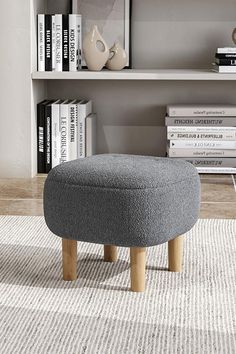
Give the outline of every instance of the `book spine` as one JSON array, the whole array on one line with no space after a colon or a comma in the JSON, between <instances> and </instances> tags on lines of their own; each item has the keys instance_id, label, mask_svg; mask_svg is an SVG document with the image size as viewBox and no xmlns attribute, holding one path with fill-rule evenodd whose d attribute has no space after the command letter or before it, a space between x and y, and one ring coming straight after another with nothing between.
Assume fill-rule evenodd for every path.
<instances>
[{"instance_id":1,"label":"book spine","mask_svg":"<svg viewBox=\"0 0 236 354\"><path fill-rule=\"evenodd\" d=\"M38 17L38 71L45 71L45 15L41 14L39 14Z\"/></svg>"},{"instance_id":2,"label":"book spine","mask_svg":"<svg viewBox=\"0 0 236 354\"><path fill-rule=\"evenodd\" d=\"M80 103L78 106L78 157L80 158L84 158L86 155L86 144L85 139L86 121L86 117L92 113L92 105L91 101L89 101L85 103Z\"/></svg>"},{"instance_id":3,"label":"book spine","mask_svg":"<svg viewBox=\"0 0 236 354\"><path fill-rule=\"evenodd\" d=\"M197 166L202 167L227 167L236 168L236 158L180 158L192 164L197 167Z\"/></svg>"},{"instance_id":4,"label":"book spine","mask_svg":"<svg viewBox=\"0 0 236 354\"><path fill-rule=\"evenodd\" d=\"M63 68L63 59L62 36L62 15L60 14L56 14L55 17L56 36L56 65L55 70L61 72Z\"/></svg>"},{"instance_id":5,"label":"book spine","mask_svg":"<svg viewBox=\"0 0 236 354\"><path fill-rule=\"evenodd\" d=\"M37 153L37 169L38 173L44 173L46 172L45 167L45 145L44 141L45 133L45 122L44 107L43 102L42 102L37 105Z\"/></svg>"},{"instance_id":6,"label":"book spine","mask_svg":"<svg viewBox=\"0 0 236 354\"><path fill-rule=\"evenodd\" d=\"M52 168L53 168L59 164L60 164L61 155L60 142L61 137L60 136L60 105L56 103L55 103L53 104L52 105L52 144L51 142L52 150Z\"/></svg>"},{"instance_id":7,"label":"book spine","mask_svg":"<svg viewBox=\"0 0 236 354\"><path fill-rule=\"evenodd\" d=\"M213 71L215 71L221 73L236 73L236 67L234 66L222 66L216 65L215 67L214 65Z\"/></svg>"},{"instance_id":8,"label":"book spine","mask_svg":"<svg viewBox=\"0 0 236 354\"><path fill-rule=\"evenodd\" d=\"M167 129L167 133L214 133L219 134L224 132L226 134L236 134L236 127L225 127L219 126L221 127L213 126L209 126L205 127L199 126L168 126Z\"/></svg>"},{"instance_id":9,"label":"book spine","mask_svg":"<svg viewBox=\"0 0 236 354\"><path fill-rule=\"evenodd\" d=\"M170 117L198 117L196 118L205 117L227 117L236 116L236 107L235 105L232 107L228 106L216 107L198 106L200 107L192 106L168 106L167 109L167 115Z\"/></svg>"},{"instance_id":10,"label":"book spine","mask_svg":"<svg viewBox=\"0 0 236 354\"><path fill-rule=\"evenodd\" d=\"M70 14L69 17L69 70L74 72L77 71L77 57L76 52L77 34L76 19L76 15Z\"/></svg>"},{"instance_id":11,"label":"book spine","mask_svg":"<svg viewBox=\"0 0 236 354\"><path fill-rule=\"evenodd\" d=\"M52 15L52 71L55 71L56 67L56 28L55 19L55 15Z\"/></svg>"},{"instance_id":12,"label":"book spine","mask_svg":"<svg viewBox=\"0 0 236 354\"><path fill-rule=\"evenodd\" d=\"M52 71L52 19L51 15L45 15L45 71Z\"/></svg>"},{"instance_id":13,"label":"book spine","mask_svg":"<svg viewBox=\"0 0 236 354\"><path fill-rule=\"evenodd\" d=\"M236 58L232 59L220 59L216 58L215 61L217 65L222 66L236 66Z\"/></svg>"},{"instance_id":14,"label":"book spine","mask_svg":"<svg viewBox=\"0 0 236 354\"><path fill-rule=\"evenodd\" d=\"M235 54L231 53L227 54L222 54L216 53L215 58L220 59L236 59L236 52Z\"/></svg>"},{"instance_id":15,"label":"book spine","mask_svg":"<svg viewBox=\"0 0 236 354\"><path fill-rule=\"evenodd\" d=\"M181 149L169 148L167 152L169 157L197 157L195 158L202 157L215 157L213 158L222 157L236 157L236 150L223 150L205 149L207 150L201 149Z\"/></svg>"},{"instance_id":16,"label":"book spine","mask_svg":"<svg viewBox=\"0 0 236 354\"><path fill-rule=\"evenodd\" d=\"M69 154L70 160L74 160L77 159L77 147L78 143L77 141L78 133L77 110L77 104L73 104L73 103L69 105Z\"/></svg>"},{"instance_id":17,"label":"book spine","mask_svg":"<svg viewBox=\"0 0 236 354\"><path fill-rule=\"evenodd\" d=\"M82 69L82 16L80 15L76 15L76 19L77 35L76 51L77 69L78 70Z\"/></svg>"},{"instance_id":18,"label":"book spine","mask_svg":"<svg viewBox=\"0 0 236 354\"><path fill-rule=\"evenodd\" d=\"M68 104L61 104L60 107L60 119L61 137L61 158L60 162L63 163L68 161L69 153L68 134Z\"/></svg>"},{"instance_id":19,"label":"book spine","mask_svg":"<svg viewBox=\"0 0 236 354\"><path fill-rule=\"evenodd\" d=\"M90 114L86 119L86 157L88 157L96 154L96 115L94 114Z\"/></svg>"},{"instance_id":20,"label":"book spine","mask_svg":"<svg viewBox=\"0 0 236 354\"><path fill-rule=\"evenodd\" d=\"M236 142L234 141L215 141L201 140L197 141L191 140L170 140L169 143L170 148L174 147L176 149L183 149L187 148L194 149L229 149L236 150Z\"/></svg>"},{"instance_id":21,"label":"book spine","mask_svg":"<svg viewBox=\"0 0 236 354\"><path fill-rule=\"evenodd\" d=\"M52 158L51 139L52 135L51 130L51 104L45 106L45 117L46 121L45 134L45 140L46 150L45 148L46 155L46 159L45 163L46 169L46 173L47 173L51 170L52 166Z\"/></svg>"},{"instance_id":22,"label":"book spine","mask_svg":"<svg viewBox=\"0 0 236 354\"><path fill-rule=\"evenodd\" d=\"M196 126L222 126L229 127L236 126L236 117L209 117L205 118L199 117L179 117L175 118L171 117L166 117L165 122L166 126L179 126L177 125L184 126L188 125L187 126L191 125Z\"/></svg>"},{"instance_id":23,"label":"book spine","mask_svg":"<svg viewBox=\"0 0 236 354\"><path fill-rule=\"evenodd\" d=\"M231 174L231 175L236 173L236 168L226 168L208 167L197 167L198 173L203 174Z\"/></svg>"},{"instance_id":24,"label":"book spine","mask_svg":"<svg viewBox=\"0 0 236 354\"><path fill-rule=\"evenodd\" d=\"M217 53L220 54L236 54L236 47L225 47L221 48L217 48Z\"/></svg>"},{"instance_id":25,"label":"book spine","mask_svg":"<svg viewBox=\"0 0 236 354\"><path fill-rule=\"evenodd\" d=\"M63 18L63 71L69 71L69 19L68 15L63 15L62 20Z\"/></svg>"},{"instance_id":26,"label":"book spine","mask_svg":"<svg viewBox=\"0 0 236 354\"><path fill-rule=\"evenodd\" d=\"M167 133L167 139L170 140L206 140L213 141L217 140L228 141L236 141L236 133L234 132L224 133L213 133L207 132L209 133Z\"/></svg>"}]
</instances>

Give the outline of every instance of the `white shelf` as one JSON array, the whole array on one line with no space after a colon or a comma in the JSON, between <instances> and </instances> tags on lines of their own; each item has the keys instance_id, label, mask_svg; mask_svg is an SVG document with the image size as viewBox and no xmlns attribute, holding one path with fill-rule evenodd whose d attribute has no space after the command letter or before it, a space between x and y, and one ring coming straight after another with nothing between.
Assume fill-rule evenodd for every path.
<instances>
[{"instance_id":1,"label":"white shelf","mask_svg":"<svg viewBox=\"0 0 236 354\"><path fill-rule=\"evenodd\" d=\"M32 72L32 80L189 80L191 81L196 80L200 81L204 80L211 81L229 81L236 80L236 73L229 73L225 74L212 72L210 69L180 69L146 70L129 69L125 69L121 71L113 71L103 70L99 72L94 72L86 70L75 72Z\"/></svg>"}]
</instances>

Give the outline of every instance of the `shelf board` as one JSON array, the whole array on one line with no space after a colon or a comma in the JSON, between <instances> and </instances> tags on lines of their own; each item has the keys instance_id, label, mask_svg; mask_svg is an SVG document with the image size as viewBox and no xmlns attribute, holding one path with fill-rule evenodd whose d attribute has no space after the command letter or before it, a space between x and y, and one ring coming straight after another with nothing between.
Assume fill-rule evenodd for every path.
<instances>
[{"instance_id":1,"label":"shelf board","mask_svg":"<svg viewBox=\"0 0 236 354\"><path fill-rule=\"evenodd\" d=\"M86 70L75 72L32 72L32 80L188 80L195 81L193 80L225 81L236 80L236 73L229 73L225 74L213 72L208 69L175 69L145 70L129 69L125 69L121 71L113 71L103 70L99 72L94 72Z\"/></svg>"}]
</instances>

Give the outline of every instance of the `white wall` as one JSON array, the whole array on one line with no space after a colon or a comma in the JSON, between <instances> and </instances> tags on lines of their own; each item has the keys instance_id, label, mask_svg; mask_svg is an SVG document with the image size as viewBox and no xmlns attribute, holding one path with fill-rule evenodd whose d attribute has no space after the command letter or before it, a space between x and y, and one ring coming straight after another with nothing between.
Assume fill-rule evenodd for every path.
<instances>
[{"instance_id":1,"label":"white wall","mask_svg":"<svg viewBox=\"0 0 236 354\"><path fill-rule=\"evenodd\" d=\"M164 155L165 151L164 117L166 104L180 102L210 103L219 102L236 102L235 93L236 83L232 82L97 82L58 81L45 83L31 82L31 69L36 67L35 55L36 51L35 14L43 9L44 0L17 0L5 1L1 0L0 5L0 107L0 177L30 177L36 172L36 126L35 103L47 96L82 97L92 98L98 115L98 152L126 152ZM145 0L133 0L133 65L137 68L201 68L210 66L217 46L231 45L231 33L236 23L236 3L232 0ZM67 0L46 0L49 12L59 12L67 9ZM30 34L31 19L34 31L31 38ZM34 15L30 19L30 10Z\"/></svg>"}]
</instances>

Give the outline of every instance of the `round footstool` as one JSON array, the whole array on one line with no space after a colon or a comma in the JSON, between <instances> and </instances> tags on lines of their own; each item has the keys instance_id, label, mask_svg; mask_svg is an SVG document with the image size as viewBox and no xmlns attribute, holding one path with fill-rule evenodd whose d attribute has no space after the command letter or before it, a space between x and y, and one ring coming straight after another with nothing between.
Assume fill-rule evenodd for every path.
<instances>
[{"instance_id":1,"label":"round footstool","mask_svg":"<svg viewBox=\"0 0 236 354\"><path fill-rule=\"evenodd\" d=\"M164 158L125 155L107 154L105 155L98 155L65 163L52 169L45 182L44 195L44 211L46 224L53 233L62 238L63 264L63 279L72 280L76 279L77 257L77 241L96 243L104 245L104 257L106 261L115 261L117 257L117 250L116 246L129 247L131 251L131 290L136 291L145 291L145 253L146 247L158 245L169 241L169 271L181 271L183 240L181 235L190 230L196 222L198 218L200 203L200 182L197 170L190 164L184 161Z\"/></svg>"}]
</instances>

